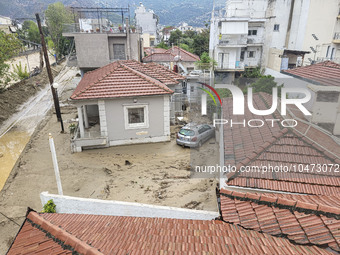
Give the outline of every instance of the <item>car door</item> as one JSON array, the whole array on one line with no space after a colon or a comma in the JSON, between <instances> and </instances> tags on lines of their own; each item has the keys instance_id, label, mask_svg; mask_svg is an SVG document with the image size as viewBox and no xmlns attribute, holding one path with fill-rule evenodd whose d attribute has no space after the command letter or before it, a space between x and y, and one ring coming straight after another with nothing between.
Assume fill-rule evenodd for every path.
<instances>
[{"instance_id":1,"label":"car door","mask_svg":"<svg viewBox=\"0 0 340 255\"><path fill-rule=\"evenodd\" d=\"M205 131L204 133L205 129L204 126L200 126L198 129L199 139L200 142L201 140L202 144L204 143L205 135Z\"/></svg>"},{"instance_id":2,"label":"car door","mask_svg":"<svg viewBox=\"0 0 340 255\"><path fill-rule=\"evenodd\" d=\"M205 132L206 140L210 139L213 135L213 128L212 130L211 126L207 125L204 125L205 130L204 134Z\"/></svg>"}]
</instances>

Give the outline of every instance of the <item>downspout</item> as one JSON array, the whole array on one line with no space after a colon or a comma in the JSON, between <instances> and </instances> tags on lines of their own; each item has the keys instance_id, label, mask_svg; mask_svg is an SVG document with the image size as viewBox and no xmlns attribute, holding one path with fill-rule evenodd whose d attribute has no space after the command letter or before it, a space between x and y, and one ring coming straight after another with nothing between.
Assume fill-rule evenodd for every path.
<instances>
[{"instance_id":1,"label":"downspout","mask_svg":"<svg viewBox=\"0 0 340 255\"><path fill-rule=\"evenodd\" d=\"M126 18L126 27L127 43L127 60L130 60L131 56L130 38L130 35L129 22L128 18Z\"/></svg>"},{"instance_id":2,"label":"downspout","mask_svg":"<svg viewBox=\"0 0 340 255\"><path fill-rule=\"evenodd\" d=\"M292 18L294 10L295 0L292 0L291 3L290 12L289 17L287 30L285 44L285 48L288 49L289 40L291 28L292 22Z\"/></svg>"}]
</instances>

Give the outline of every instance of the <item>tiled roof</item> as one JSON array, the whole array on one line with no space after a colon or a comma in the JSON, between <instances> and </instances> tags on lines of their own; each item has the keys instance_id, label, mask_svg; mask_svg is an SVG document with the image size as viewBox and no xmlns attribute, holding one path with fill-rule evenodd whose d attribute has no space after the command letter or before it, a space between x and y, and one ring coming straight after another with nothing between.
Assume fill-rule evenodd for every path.
<instances>
[{"instance_id":1,"label":"tiled roof","mask_svg":"<svg viewBox=\"0 0 340 255\"><path fill-rule=\"evenodd\" d=\"M161 95L174 93L165 84L156 79L129 66L133 62L129 61L116 61L118 62L111 63L105 66L90 72L86 73L71 96L71 99L91 99L106 98L129 97L138 96ZM154 74L155 77L158 76Z\"/></svg>"},{"instance_id":2,"label":"tiled roof","mask_svg":"<svg viewBox=\"0 0 340 255\"><path fill-rule=\"evenodd\" d=\"M179 47L177 46L175 46L167 50L167 52L172 54L176 56L178 55L181 56L181 60L184 61L191 61L195 62L200 60L200 57Z\"/></svg>"},{"instance_id":3,"label":"tiled roof","mask_svg":"<svg viewBox=\"0 0 340 255\"><path fill-rule=\"evenodd\" d=\"M336 207L314 204L316 203L303 202L299 199L291 199L283 198L275 194L264 194L244 193L226 190L221 190L221 205L222 217L224 221L239 225L247 229L250 229L276 236L282 236L286 237L290 240L299 244L312 244L330 248L338 252L340 251L340 208Z\"/></svg>"},{"instance_id":4,"label":"tiled roof","mask_svg":"<svg viewBox=\"0 0 340 255\"><path fill-rule=\"evenodd\" d=\"M95 254L189 254L309 254L331 254L330 252L314 245L309 246L292 244L288 239L275 237L267 234L245 229L239 226L223 222L219 220L208 221L153 218L144 218L90 215L64 214L38 214L34 212L29 212L27 220L11 246L8 254L45 254L52 249L56 249L59 253L52 254L69 254L70 250L86 255ZM60 252L60 247L67 249Z\"/></svg>"},{"instance_id":5,"label":"tiled roof","mask_svg":"<svg viewBox=\"0 0 340 255\"><path fill-rule=\"evenodd\" d=\"M287 74L293 76L297 78L304 79L312 83L331 86L340 86L340 65L330 61L327 61L316 64L302 67L300 67L283 71L284 74Z\"/></svg>"},{"instance_id":6,"label":"tiled roof","mask_svg":"<svg viewBox=\"0 0 340 255\"><path fill-rule=\"evenodd\" d=\"M125 61L124 64L125 65L144 74L149 76L167 85L171 85L178 84L180 79L175 79L171 77L171 73L166 71L158 71L158 70L140 62L133 60L128 60L130 61Z\"/></svg>"},{"instance_id":7,"label":"tiled roof","mask_svg":"<svg viewBox=\"0 0 340 255\"><path fill-rule=\"evenodd\" d=\"M158 72L163 73L172 78L179 81L179 80L183 80L187 79L183 76L170 70L164 66L161 65L153 62L149 62L151 63L146 63L146 67L147 66L152 69Z\"/></svg>"},{"instance_id":8,"label":"tiled roof","mask_svg":"<svg viewBox=\"0 0 340 255\"><path fill-rule=\"evenodd\" d=\"M281 129L277 123L276 123L273 129L267 121L261 128L251 128L240 125L236 125L231 128L226 124L224 128L225 164L237 166L237 171L226 174L228 178L227 183L228 185L288 192L321 195L336 195L340 193L340 174L334 171L322 172L319 171L319 166L325 165L340 164L340 160L335 153L331 153L332 149L336 147L336 151L340 152L340 146L334 142L330 144L332 148L327 148L328 144L324 144L332 138L319 130L311 128L302 135L299 130L291 129ZM258 94L254 96L255 109L263 109L270 98L268 94ZM242 117L232 116L229 101L225 100L223 104L224 116L227 119L231 118L235 121L240 122ZM277 112L272 116L256 116L246 111L245 119L283 119ZM310 133L312 131L321 143L311 140ZM246 166L254 171L239 171L242 166ZM269 167L280 169L285 166L284 171L270 171ZM298 126L304 126L299 121ZM264 166L268 168L258 168Z\"/></svg>"},{"instance_id":9,"label":"tiled roof","mask_svg":"<svg viewBox=\"0 0 340 255\"><path fill-rule=\"evenodd\" d=\"M163 52L155 52L143 58L142 62L170 62L175 61L175 56L180 56L181 60L181 61L188 62L195 62L201 59L196 55L176 46L175 46Z\"/></svg>"}]
</instances>

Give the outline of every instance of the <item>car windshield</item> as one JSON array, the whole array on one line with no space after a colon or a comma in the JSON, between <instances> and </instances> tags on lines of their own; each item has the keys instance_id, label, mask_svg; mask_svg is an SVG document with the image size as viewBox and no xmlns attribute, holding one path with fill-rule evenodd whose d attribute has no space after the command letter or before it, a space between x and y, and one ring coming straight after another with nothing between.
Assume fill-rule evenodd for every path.
<instances>
[{"instance_id":1,"label":"car windshield","mask_svg":"<svg viewBox=\"0 0 340 255\"><path fill-rule=\"evenodd\" d=\"M182 135L187 136L194 136L195 132L193 130L187 129L182 129L178 132Z\"/></svg>"}]
</instances>

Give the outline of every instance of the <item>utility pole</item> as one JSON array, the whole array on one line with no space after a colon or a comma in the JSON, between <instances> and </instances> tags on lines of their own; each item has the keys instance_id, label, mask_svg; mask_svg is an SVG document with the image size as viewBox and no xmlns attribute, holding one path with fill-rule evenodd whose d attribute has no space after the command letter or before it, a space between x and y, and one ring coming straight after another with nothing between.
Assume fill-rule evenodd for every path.
<instances>
[{"instance_id":1,"label":"utility pole","mask_svg":"<svg viewBox=\"0 0 340 255\"><path fill-rule=\"evenodd\" d=\"M53 86L53 77L51 69L47 52L47 49L41 25L41 21L38 13L36 13L36 17L37 23L39 30L41 38L41 42L42 48L44 55L46 66L47 71L50 83L50 85L54 102L55 109L58 121L61 123L61 127L62 133L64 132L64 128L62 119L60 109L59 101L57 93L54 87Z\"/></svg>"}]
</instances>

